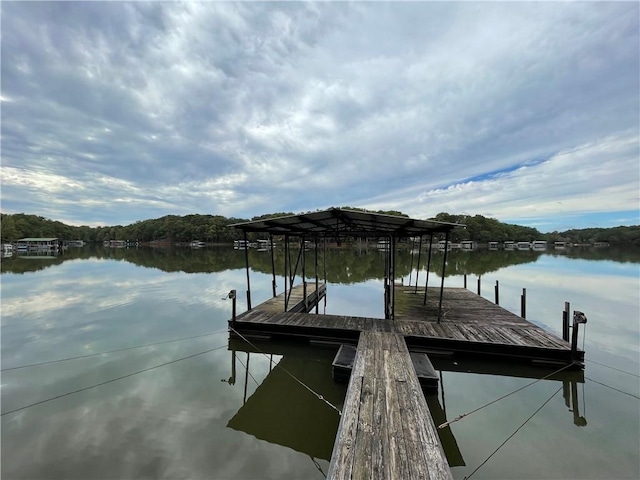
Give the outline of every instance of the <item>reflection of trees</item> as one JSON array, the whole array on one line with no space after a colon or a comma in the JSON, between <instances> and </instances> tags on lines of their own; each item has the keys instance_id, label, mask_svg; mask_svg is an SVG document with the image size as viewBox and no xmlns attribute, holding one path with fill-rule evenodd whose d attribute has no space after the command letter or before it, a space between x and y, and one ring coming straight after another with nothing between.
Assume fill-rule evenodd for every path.
<instances>
[{"instance_id":1,"label":"reflection of trees","mask_svg":"<svg viewBox=\"0 0 640 480\"><path fill-rule=\"evenodd\" d=\"M2 259L1 273L21 273L42 270L69 260L95 258L125 261L147 268L155 268L168 272L203 273L245 268L245 252L228 246L208 248L197 250L186 248L106 248L99 245L75 249L71 248L52 259L27 259L16 257ZM595 260L640 263L640 251L635 248L573 248L560 251L550 249L544 252L528 251L490 251L481 249L469 252L454 250L447 254L447 276L467 274L482 275L513 265L535 262L543 254ZM330 283L351 284L384 277L385 253L374 248L367 249L331 248L326 250L327 279ZM417 254L412 257L409 249L399 249L396 254L396 278L409 275L412 267L416 270ZM271 252L249 250L249 260L252 270L270 275L272 271ZM443 253L438 251L432 251L430 271L440 276L442 269ZM306 273L308 278L315 277L315 251L311 249L306 252ZM274 255L277 276L282 276L284 271L284 249L276 248ZM323 279L325 262L322 249L318 251L319 278ZM421 253L421 269L426 270L427 251ZM291 259L295 263L298 251L292 248ZM302 272L299 266L298 275Z\"/></svg>"}]
</instances>

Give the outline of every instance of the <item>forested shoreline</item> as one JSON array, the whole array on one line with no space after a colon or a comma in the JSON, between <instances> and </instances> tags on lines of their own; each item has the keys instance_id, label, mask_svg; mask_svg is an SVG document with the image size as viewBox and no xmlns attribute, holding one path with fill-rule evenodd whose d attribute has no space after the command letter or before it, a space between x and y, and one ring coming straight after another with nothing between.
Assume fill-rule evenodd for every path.
<instances>
[{"instance_id":1,"label":"forested shoreline","mask_svg":"<svg viewBox=\"0 0 640 480\"><path fill-rule=\"evenodd\" d=\"M171 215L140 221L127 225L103 226L97 227L68 225L61 222L30 214L1 214L1 236L4 243L27 237L54 237L63 240L82 240L86 242L101 242L107 240L128 240L142 243L155 242L182 243L198 239L209 243L227 243L240 238L241 232L230 226L236 223L292 214L288 212L278 212L248 219L213 215L192 214L183 216ZM577 244L590 244L598 242L605 242L614 245L640 245L640 225L605 228L574 229L562 232L541 233L535 228L503 223L495 219L482 216L456 215L443 212L432 218L439 221L452 222L465 224L467 228L454 231L451 240L455 242L471 240L481 243L510 240L521 241L546 240L550 242L561 241ZM381 213L405 216L405 214L395 211L377 211Z\"/></svg>"}]
</instances>

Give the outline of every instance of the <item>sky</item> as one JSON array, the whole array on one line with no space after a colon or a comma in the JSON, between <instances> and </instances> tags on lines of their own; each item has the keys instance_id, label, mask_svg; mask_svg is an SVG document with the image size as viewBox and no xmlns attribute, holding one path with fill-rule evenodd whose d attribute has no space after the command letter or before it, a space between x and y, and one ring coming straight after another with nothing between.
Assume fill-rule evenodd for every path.
<instances>
[{"instance_id":1,"label":"sky","mask_svg":"<svg viewBox=\"0 0 640 480\"><path fill-rule=\"evenodd\" d=\"M241 218L276 212L300 212L343 206L400 211L422 220L443 212L492 217L504 222L537 227L541 232L640 224L640 2L318 2L0 2L1 28L1 212L34 214L74 225L122 225L166 215L210 214Z\"/></svg>"}]
</instances>

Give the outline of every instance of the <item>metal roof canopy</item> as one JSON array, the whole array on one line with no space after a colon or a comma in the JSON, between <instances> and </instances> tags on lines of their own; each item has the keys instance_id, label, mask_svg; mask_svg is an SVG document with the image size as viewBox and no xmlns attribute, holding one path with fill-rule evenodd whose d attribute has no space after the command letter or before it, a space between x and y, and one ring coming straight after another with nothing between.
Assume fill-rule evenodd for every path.
<instances>
[{"instance_id":1,"label":"metal roof canopy","mask_svg":"<svg viewBox=\"0 0 640 480\"><path fill-rule=\"evenodd\" d=\"M385 251L385 275L384 280L385 302L385 318L395 318L395 268L396 240L403 237L420 237L420 246L424 235L429 235L429 265L430 263L433 235L437 233L445 233L445 244L438 316L438 323L441 319L446 260L450 233L455 228L465 228L462 224L442 222L431 220L420 220L399 216L331 207L329 210L270 218L234 224L232 226L243 231L245 242L247 242L247 233L267 233L271 236L276 234L285 236L285 280L284 284L285 312L287 308L287 293L289 284L289 296L297 272L298 264L302 265L303 294L306 299L305 249L300 247L294 270L291 272L292 263L290 259L289 238L295 236L306 238L318 238L356 236L385 236L390 238L390 245ZM249 258L247 246L245 246L245 262L247 282L247 309L251 310L251 295ZM276 297L276 275L273 249L271 249L272 261L272 280L273 296ZM429 269L428 265L424 294L424 304L426 301ZM315 251L316 277L316 292L319 282L317 271L317 247Z\"/></svg>"},{"instance_id":2,"label":"metal roof canopy","mask_svg":"<svg viewBox=\"0 0 640 480\"><path fill-rule=\"evenodd\" d=\"M309 213L277 217L234 224L232 226L245 232L252 232L313 237L366 235L375 236L386 236L401 237L418 236L436 233L446 233L456 228L465 228L462 224L442 222L431 220L421 220L392 215L336 208Z\"/></svg>"}]
</instances>

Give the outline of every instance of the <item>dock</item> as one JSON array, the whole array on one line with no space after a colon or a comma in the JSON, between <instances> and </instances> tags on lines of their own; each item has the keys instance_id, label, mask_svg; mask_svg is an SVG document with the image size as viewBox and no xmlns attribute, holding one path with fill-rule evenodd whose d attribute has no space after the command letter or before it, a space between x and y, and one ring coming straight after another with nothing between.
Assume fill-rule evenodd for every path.
<instances>
[{"instance_id":1,"label":"dock","mask_svg":"<svg viewBox=\"0 0 640 480\"><path fill-rule=\"evenodd\" d=\"M392 333L365 331L360 334L356 358L348 389L338 432L327 476L328 479L358 479L365 478L388 479L400 478L449 479L453 478L428 407L417 377L405 342L401 335Z\"/></svg>"},{"instance_id":2,"label":"dock","mask_svg":"<svg viewBox=\"0 0 640 480\"><path fill-rule=\"evenodd\" d=\"M308 313L326 293L325 283L316 290L314 285L299 285L290 290L289 307L294 311L283 312L284 292L230 321L231 336L255 337L264 340L295 338L323 344L357 345L342 415L330 462L328 477L333 479L376 478L384 479L405 478L450 479L452 475L438 430L434 427L434 416L426 401L416 368L425 352L443 359L470 358L480 360L510 359L535 367L555 365L565 366L583 360L584 351L572 352L570 344L528 321L464 288L446 288L443 292L444 310L438 315L439 289L428 290L424 305L424 289L395 285L396 309L395 319L317 314ZM540 374L532 371L532 377Z\"/></svg>"},{"instance_id":3,"label":"dock","mask_svg":"<svg viewBox=\"0 0 640 480\"><path fill-rule=\"evenodd\" d=\"M464 225L358 210L331 208L323 211L264 218L235 224L247 241L249 235L278 236L284 239L284 292L276 296L276 269L273 249L271 253L273 298L252 309L249 256L245 255L248 311L236 316L235 289L230 297L234 299L230 329L230 343L240 339L255 349L254 341L276 341L292 339L313 344L357 345L344 407L331 457L328 479L370 478L383 479L407 478L452 479L450 465L464 464L459 450L447 458L442 446L443 438L435 428L433 417L445 417L444 412L430 411L416 373L416 365L426 368L431 362L419 356L426 354L446 369L456 369L463 360L483 370L492 371L487 362L501 363L500 374L508 374L509 366L517 363L526 365L528 370L521 375L543 378L583 368L584 352L577 348L578 324L587 322L583 312L574 311L572 337L569 344L569 312L567 303L563 315L563 340L523 318L508 311L498 305L498 291L496 285L496 305L465 288L444 288L450 236ZM319 259L320 245L326 252L327 242L374 237L384 244L383 300L384 318L319 314L318 303L326 294L327 274ZM424 287L398 285L399 274L395 256L399 244L409 238L422 244L426 236L429 246L426 262L427 276ZM433 243L443 244L439 288L428 287ZM562 379L565 392L577 392L576 381ZM315 285L308 284L307 264L313 265ZM305 246L313 241L312 261L307 262ZM348 368L347 361L335 362L333 367ZM302 285L294 286L299 266ZM419 252L415 269L422 270ZM442 432L445 436L454 437L446 427ZM324 283L319 283L321 269L324 273ZM539 373L544 368L551 368L551 372ZM299 239L292 246L291 238ZM315 314L308 313L316 306Z\"/></svg>"},{"instance_id":4,"label":"dock","mask_svg":"<svg viewBox=\"0 0 640 480\"><path fill-rule=\"evenodd\" d=\"M262 337L288 337L301 338L314 342L346 343L356 345L362 331L395 333L403 335L410 351L421 351L440 355L470 357L485 359L500 359L509 358L520 362L564 365L574 362L583 362L584 351L573 352L569 343L547 332L543 329L472 292L463 288L444 288L445 312L441 321L437 322L437 307L433 305L437 297L434 288L433 302L428 300L426 306L422 305L423 294L404 293L412 288L396 286L397 311L395 320L369 317L312 314L306 313L302 293L302 285L294 288L298 303L290 302L290 308L294 311L282 312L284 301L281 294L230 321L232 328L241 334ZM316 295L314 286L309 284L307 295L307 308L312 309L320 295ZM320 284L319 293L326 294L325 284Z\"/></svg>"}]
</instances>

